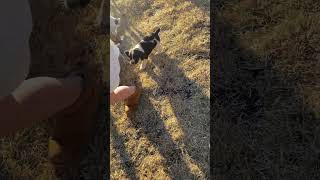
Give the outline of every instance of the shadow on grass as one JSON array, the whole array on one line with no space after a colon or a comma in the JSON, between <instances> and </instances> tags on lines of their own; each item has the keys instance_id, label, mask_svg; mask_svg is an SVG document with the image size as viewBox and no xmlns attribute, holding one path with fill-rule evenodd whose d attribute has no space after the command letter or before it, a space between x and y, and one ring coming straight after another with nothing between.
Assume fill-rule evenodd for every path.
<instances>
[{"instance_id":1,"label":"shadow on grass","mask_svg":"<svg viewBox=\"0 0 320 180\"><path fill-rule=\"evenodd\" d=\"M148 63L148 66L146 70L148 75L154 80L155 80L159 87L157 96L168 97L170 102L170 106L173 108L174 114L178 121L179 127L184 134L188 133L179 125L182 123L188 124L192 119L188 114L184 114L188 111L189 106L188 101L192 99L193 94L198 93L197 97L207 102L209 107L209 98L202 94L202 89L197 86L195 82L191 81L178 66L178 60L169 58L166 54L162 53L151 57L152 63ZM184 160L181 150L177 144L172 139L170 134L166 129L163 118L159 116L159 110L157 110L147 97L152 96L153 92L149 91L144 91L141 101L141 113L139 109L133 122L137 129L141 129L143 134L145 134L148 138L158 149L160 153L165 159L166 168L172 166L174 162L182 162L180 169L186 173L183 178L199 178L192 174L188 166ZM129 28L129 24L126 24L125 28L128 33L124 40L126 43L120 47L122 51L128 49L133 45L140 41L143 36L142 33L133 27ZM193 160L200 170L206 169L208 171L208 167L202 167L209 164L208 159L199 159L197 160L193 158ZM176 80L183 81L182 86L170 87L166 84L168 81L173 82ZM155 75L152 69L152 66L157 66L161 71L161 76ZM178 142L186 145L186 151L192 150L196 152L196 148L190 148L187 140L182 142ZM179 178L176 173L169 170L168 173L172 178ZM209 125L209 118L208 117L207 122L203 122L207 128ZM174 72L176 77L168 77L169 74ZM148 113L144 111L142 111L142 108L147 108ZM198 155L191 154L192 158ZM180 109L175 109L177 104ZM186 110L185 112L181 111L181 109ZM203 176L209 176L207 173ZM180 100L184 101L182 104ZM208 143L209 145L209 138Z\"/></svg>"},{"instance_id":2,"label":"shadow on grass","mask_svg":"<svg viewBox=\"0 0 320 180\"><path fill-rule=\"evenodd\" d=\"M5 168L3 162L4 164L2 155L0 155L0 178L1 180L5 180L10 178L9 174ZM0 150L1 152L1 148Z\"/></svg>"},{"instance_id":3,"label":"shadow on grass","mask_svg":"<svg viewBox=\"0 0 320 180\"><path fill-rule=\"evenodd\" d=\"M211 4L210 0L189 0L189 1L201 9L208 14L210 13L210 2ZM214 0L216 1L218 0Z\"/></svg>"},{"instance_id":4,"label":"shadow on grass","mask_svg":"<svg viewBox=\"0 0 320 180\"><path fill-rule=\"evenodd\" d=\"M115 151L119 154L120 158L121 168L122 166L124 170L129 179L134 180L138 180L138 179L134 163L128 152L126 151L126 147L124 146L125 142L124 137L118 133L113 123L112 123L110 127L111 138L113 138L113 145L115 149ZM111 122L114 122L114 117L111 117Z\"/></svg>"},{"instance_id":5,"label":"shadow on grass","mask_svg":"<svg viewBox=\"0 0 320 180\"><path fill-rule=\"evenodd\" d=\"M169 97L170 104L174 112L174 116L178 119L179 127L182 129L183 133L187 133L182 128L180 124L183 123L188 124L187 120L191 122L193 118L181 111L181 109L186 110L190 107L187 102L192 99L193 94L198 93L198 97L204 101L209 102L209 98L202 94L202 90L195 83L185 76L184 72L178 67L178 61L167 56L167 55L163 53L157 55L151 56L152 64L148 62L147 72L150 77L155 80L159 87L157 96ZM178 161L183 162L182 156L180 150L170 137L171 136L167 131L163 123L163 120L159 115L153 115L158 113L157 109L149 110L154 113L148 113L151 117L135 118L138 119L148 119L148 122L135 122L141 125L139 126L154 144L159 144L159 142L166 142L162 145L160 145L159 149L161 153L167 160L167 166L170 166L170 162ZM125 41L132 45L140 41L142 36L141 32L134 28L127 28L130 37L125 37ZM171 83L176 80L183 81L183 86L170 87L165 84L169 82ZM145 107L153 107L150 101L145 97L141 104ZM161 71L161 76L154 74L151 66L157 66ZM193 159L202 171L208 168L201 167L199 161ZM186 164L183 163L183 172L190 172ZM189 173L184 177L191 178L196 178L193 174ZM152 96L153 92L144 92L144 94L148 94L148 96ZM206 122L202 122L208 126L209 126L209 117ZM188 141L183 142L188 150ZM175 77L168 77L168 75L175 73ZM122 49L128 49L131 45L126 45L127 47ZM202 165L207 165L210 163L204 164L203 159L202 158ZM179 106L179 110L175 108L177 104ZM179 159L172 159L172 157L179 157ZM176 176L171 172L172 177ZM184 101L182 105L180 99ZM195 151L197 149L191 149Z\"/></svg>"},{"instance_id":6,"label":"shadow on grass","mask_svg":"<svg viewBox=\"0 0 320 180\"><path fill-rule=\"evenodd\" d=\"M319 177L319 166L320 162L319 155L314 152L311 147L314 136L314 130L320 122L304 103L303 97L299 92L299 88L296 82L291 81L281 76L279 72L273 68L273 63L279 59L271 55L262 57L257 55L251 50L241 45L240 30L228 23L229 22L217 12L214 23L215 43L213 50L215 54L213 61L214 73L212 77L213 83L213 109L211 140L212 153L211 178L230 179L314 179Z\"/></svg>"},{"instance_id":7,"label":"shadow on grass","mask_svg":"<svg viewBox=\"0 0 320 180\"><path fill-rule=\"evenodd\" d=\"M170 177L174 179L180 178L190 178L192 179L197 178L190 171L185 161L184 162L182 151L178 145L172 139L171 135L167 130L164 123L164 119L159 115L159 112L154 106L149 99L148 96L152 94L152 92L144 90L144 94L141 98L141 105L139 109L136 113L134 120L132 122L136 129L140 129L141 134L145 135L152 144L156 147L160 154L164 159L165 168ZM177 172L172 171L167 167L174 167L177 162L179 162L179 170L185 173L183 176L184 177L178 176Z\"/></svg>"},{"instance_id":8,"label":"shadow on grass","mask_svg":"<svg viewBox=\"0 0 320 180\"><path fill-rule=\"evenodd\" d=\"M178 60L171 58L164 53L160 53L151 57L153 62L148 64L150 66L156 66L161 70L160 75L155 74L151 68L147 70L148 75L158 84L157 94L154 96L167 97L172 108L175 117L181 130L186 135L180 143L185 145L185 149L192 156L192 160L206 178L209 178L209 174L205 174L209 172L209 164L208 160L205 156L209 156L209 152L202 152L202 150L210 150L202 146L207 146L209 143L209 126L210 122L209 113L210 99L204 94L202 89L197 85L195 81L189 79L178 66ZM191 139L198 142L196 145L191 142ZM195 115L190 112L194 110L198 111ZM207 137L207 142L203 142L202 138ZM207 116L198 117L198 115L205 115ZM201 132L198 132L200 127L201 125ZM174 77L170 76L170 74L174 74ZM184 129L183 127L188 127L188 129ZM152 92L148 95L152 96ZM171 85L176 83L176 86Z\"/></svg>"},{"instance_id":9,"label":"shadow on grass","mask_svg":"<svg viewBox=\"0 0 320 180\"><path fill-rule=\"evenodd\" d=\"M100 179L102 179L105 174L109 171L109 166L105 166L106 162L109 163L109 161L106 161L106 157L105 156L109 155L108 151L105 149L108 147L106 143L108 142L106 138L107 137L107 127L108 123L106 121L108 120L105 118L106 112L105 114L105 109L107 109L105 105L105 102L104 102L98 106L97 114L96 118L99 118L97 125L95 129L95 134L92 140L88 146L87 145L87 150L83 158L82 156L81 169L81 180Z\"/></svg>"},{"instance_id":10,"label":"shadow on grass","mask_svg":"<svg viewBox=\"0 0 320 180\"><path fill-rule=\"evenodd\" d=\"M69 71L79 64L81 63L86 64L90 58L95 59L92 55L94 50L97 48L93 42L96 34L92 34L96 31L94 26L95 20L91 17L95 15L94 10L99 8L99 4L98 1L93 1L90 5L83 9L69 10L64 9L63 7L58 5L58 1L52 0L47 1L35 0L30 0L30 6L32 14L33 29L29 39L31 55L31 66L30 73L28 78L40 76L60 77L65 75L65 73Z\"/></svg>"}]
</instances>

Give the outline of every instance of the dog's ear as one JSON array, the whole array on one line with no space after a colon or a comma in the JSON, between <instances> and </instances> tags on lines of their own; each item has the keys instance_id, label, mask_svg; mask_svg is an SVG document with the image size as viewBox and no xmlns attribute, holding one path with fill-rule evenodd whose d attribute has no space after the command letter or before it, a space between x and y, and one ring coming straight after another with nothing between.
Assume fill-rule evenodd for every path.
<instances>
[{"instance_id":1,"label":"dog's ear","mask_svg":"<svg viewBox=\"0 0 320 180\"><path fill-rule=\"evenodd\" d=\"M127 56L130 58L132 58L130 56L130 52L127 50L124 52L126 55Z\"/></svg>"}]
</instances>

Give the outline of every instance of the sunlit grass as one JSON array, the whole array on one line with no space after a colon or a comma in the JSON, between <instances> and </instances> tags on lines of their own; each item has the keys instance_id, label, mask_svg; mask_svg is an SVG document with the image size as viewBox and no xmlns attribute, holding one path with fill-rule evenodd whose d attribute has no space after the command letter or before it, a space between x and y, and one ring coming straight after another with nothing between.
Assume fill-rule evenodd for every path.
<instances>
[{"instance_id":1,"label":"sunlit grass","mask_svg":"<svg viewBox=\"0 0 320 180\"><path fill-rule=\"evenodd\" d=\"M136 1L126 0L115 0L115 5L120 9L111 8L112 12L120 11L125 12L129 22L129 27L125 27L128 47L132 46L140 40L142 36L151 32L157 27L161 27L161 39L163 51L157 55L151 55L145 71L140 71L137 66L130 65L121 61L121 82L125 85L137 81L143 92L138 110L133 118L128 119L124 113L123 103L112 106L111 111L114 118L114 124L120 137L114 139L113 144L118 144L116 151L128 154L133 163L126 168L118 166L111 169L111 174L114 179L120 179L117 175L124 171L130 176L134 174L143 179L209 179L209 100L210 96L209 79L209 20L208 11L204 11L202 7L189 1L150 1L140 0ZM119 163L118 158L111 157L111 165Z\"/></svg>"}]
</instances>

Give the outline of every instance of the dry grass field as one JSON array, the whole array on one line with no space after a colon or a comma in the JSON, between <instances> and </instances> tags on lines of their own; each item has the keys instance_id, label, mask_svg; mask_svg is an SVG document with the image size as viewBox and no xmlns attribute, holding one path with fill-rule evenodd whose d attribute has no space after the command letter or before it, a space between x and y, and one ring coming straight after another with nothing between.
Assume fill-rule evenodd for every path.
<instances>
[{"instance_id":1,"label":"dry grass field","mask_svg":"<svg viewBox=\"0 0 320 180\"><path fill-rule=\"evenodd\" d=\"M148 69L144 72L139 72L136 67L121 62L123 66L121 75L123 84L128 84L136 82L143 87L143 94L139 108L133 119L126 119L123 113L123 107L120 103L112 108L111 135L111 179L208 179L209 165L209 54L209 16L208 1L141 1L137 4L132 1L117 1L117 6L126 9L132 9L126 16L128 21L125 38L128 47L139 39L140 34L148 33L156 26L160 26L162 30L162 39L164 51L157 55L151 56L152 61L148 65ZM88 61L100 64L99 55L108 53L108 37L98 34L93 26L100 6L100 1L93 0L86 9L71 11L65 11L57 7L55 0L46 1L30 0L32 10L34 18L34 30L30 40L32 55L32 67L30 77L39 76L61 76L81 62ZM0 140L0 179L11 180L42 180L53 179L47 157L47 144L48 136L46 128L47 122L43 121ZM106 123L104 103L101 107L100 125L94 141L89 145L87 155L83 157L81 174L83 179L100 179L96 176L101 170L100 162L105 158L101 151L106 151ZM108 69L104 68L104 73L108 73Z\"/></svg>"},{"instance_id":2,"label":"dry grass field","mask_svg":"<svg viewBox=\"0 0 320 180\"><path fill-rule=\"evenodd\" d=\"M320 121L320 53L319 49L320 33L320 16L319 1L311 0L302 1L298 0L270 0L266 1L248 0L232 1L216 1L214 10L215 14L215 45L212 50L215 54L213 63L215 68L213 76L214 85L212 97L214 102L212 109L214 124L212 133L212 155L213 163L211 167L213 170L212 179L236 180L283 180L320 179L320 157L313 147L316 135L315 130L319 125Z\"/></svg>"},{"instance_id":3,"label":"dry grass field","mask_svg":"<svg viewBox=\"0 0 320 180\"><path fill-rule=\"evenodd\" d=\"M136 85L142 87L143 92L139 106L133 117L127 117L124 112L124 106L122 102L111 107L111 151L110 155L111 163L111 179L209 179L209 147L210 93L210 63L209 54L210 36L209 1L165 0L150 1L144 0L113 0L111 7L111 14L122 19L120 31L124 36L124 41L120 46L122 52L131 47L140 40L142 36L150 33L157 27L161 27L161 41L163 49L161 53L151 55L146 70L140 71L138 65L129 65L125 59L121 59L121 85Z\"/></svg>"},{"instance_id":4,"label":"dry grass field","mask_svg":"<svg viewBox=\"0 0 320 180\"><path fill-rule=\"evenodd\" d=\"M100 179L96 176L101 170L100 164L103 159L101 152L106 146L106 132L111 134L110 171L112 179L165 179L274 180L320 179L320 156L313 146L316 135L315 130L320 124L320 50L318 44L320 40L320 3L316 0L244 0L214 1L214 25L215 41L213 62L214 68L212 94L213 105L211 112L213 125L210 136L210 108L209 11L209 0L112 0L111 14L122 18L120 31L124 36L124 42L121 46L122 51L137 43L143 35L148 34L157 27L163 28L161 34L163 51L150 57L146 70L140 71L137 65L130 65L121 58L121 85L141 85L143 92L140 104L135 115L129 119L124 113L124 106L121 102L111 107L110 133L105 131L107 123L104 114L107 109L101 107L101 116L96 138L89 147L87 155L83 158L82 179ZM42 75L60 76L80 62L89 60L99 64L98 55L108 53L108 36L98 35L93 26L101 1L93 0L88 7L80 11L64 11L55 6L55 1L30 0L35 20L35 28L31 38L32 66L30 77ZM46 122L44 121L0 140L0 179L9 180L43 180L52 179L47 157L47 139ZM213 174L209 175L209 139L211 135L212 167ZM108 69L104 68L104 73L108 73Z\"/></svg>"}]
</instances>

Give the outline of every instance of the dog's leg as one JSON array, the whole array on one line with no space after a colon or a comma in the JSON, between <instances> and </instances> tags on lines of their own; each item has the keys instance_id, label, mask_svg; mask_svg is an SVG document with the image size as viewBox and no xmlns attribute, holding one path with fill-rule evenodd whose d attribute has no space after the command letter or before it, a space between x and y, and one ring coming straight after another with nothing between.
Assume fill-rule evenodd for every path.
<instances>
[{"instance_id":1,"label":"dog's leg","mask_svg":"<svg viewBox=\"0 0 320 180\"><path fill-rule=\"evenodd\" d=\"M144 59L143 61L142 59L142 62L140 66L140 70L144 70L146 67L146 66L148 59Z\"/></svg>"},{"instance_id":2,"label":"dog's leg","mask_svg":"<svg viewBox=\"0 0 320 180\"><path fill-rule=\"evenodd\" d=\"M161 44L159 44L157 45L155 50L156 50L155 54L157 54L161 53L163 49Z\"/></svg>"}]
</instances>

